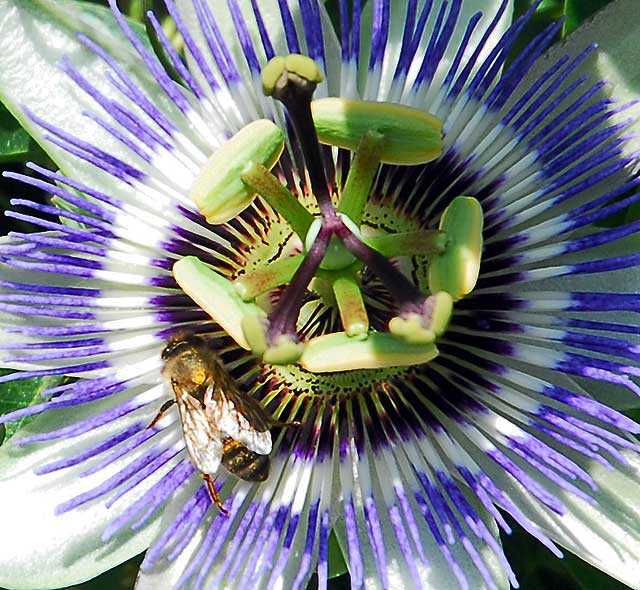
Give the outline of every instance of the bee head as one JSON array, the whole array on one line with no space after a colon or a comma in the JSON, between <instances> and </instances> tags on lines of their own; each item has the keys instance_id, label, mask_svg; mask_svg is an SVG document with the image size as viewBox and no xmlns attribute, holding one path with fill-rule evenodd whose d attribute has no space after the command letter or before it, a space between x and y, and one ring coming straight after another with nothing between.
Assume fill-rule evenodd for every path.
<instances>
[{"instance_id":1,"label":"bee head","mask_svg":"<svg viewBox=\"0 0 640 590\"><path fill-rule=\"evenodd\" d=\"M189 351L206 349L207 345L205 339L195 334L189 333L179 333L173 335L167 342L161 354L162 360L166 362Z\"/></svg>"}]
</instances>

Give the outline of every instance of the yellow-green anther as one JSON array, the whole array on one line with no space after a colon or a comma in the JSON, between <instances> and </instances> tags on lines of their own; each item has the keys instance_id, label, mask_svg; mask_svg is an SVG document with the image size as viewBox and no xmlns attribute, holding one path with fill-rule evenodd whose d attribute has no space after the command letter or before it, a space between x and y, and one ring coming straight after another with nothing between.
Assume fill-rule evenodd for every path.
<instances>
[{"instance_id":1,"label":"yellow-green anther","mask_svg":"<svg viewBox=\"0 0 640 590\"><path fill-rule=\"evenodd\" d=\"M247 315L242 318L241 323L242 331L249 348L255 356L261 358L268 346L267 339L267 325L266 316L257 315Z\"/></svg>"},{"instance_id":2,"label":"yellow-green anther","mask_svg":"<svg viewBox=\"0 0 640 590\"><path fill-rule=\"evenodd\" d=\"M369 324L369 320L360 288L357 278L353 273L345 272L337 275L332 281L332 288L340 314L343 327L349 337L365 338L368 336Z\"/></svg>"},{"instance_id":3,"label":"yellow-green anther","mask_svg":"<svg viewBox=\"0 0 640 590\"><path fill-rule=\"evenodd\" d=\"M462 196L454 199L444 212L439 225L441 231L446 234L447 242L444 253L433 258L429 267L429 285L431 292L446 291L456 301L462 298L473 290L479 274L483 242L483 212L480 204L475 198Z\"/></svg>"},{"instance_id":4,"label":"yellow-green anther","mask_svg":"<svg viewBox=\"0 0 640 590\"><path fill-rule=\"evenodd\" d=\"M308 341L299 362L302 367L314 373L335 372L362 369L373 369L415 365L425 363L438 356L438 350L434 343L422 344L412 344L391 334L383 332L372 332L366 340L360 340L351 338L344 332L319 336Z\"/></svg>"},{"instance_id":5,"label":"yellow-green anther","mask_svg":"<svg viewBox=\"0 0 640 590\"><path fill-rule=\"evenodd\" d=\"M331 97L312 101L312 113L318 136L319 142L356 151L363 136L367 133L379 133L384 139L380 152L380 160L386 163L402 165L416 165L431 161L439 156L442 150L442 122L436 117L417 109L394 103L360 101Z\"/></svg>"},{"instance_id":6,"label":"yellow-green anther","mask_svg":"<svg viewBox=\"0 0 640 590\"><path fill-rule=\"evenodd\" d=\"M303 80L316 84L322 82L323 78L322 72L311 58L298 54L291 54L285 57L277 56L271 59L263 68L261 74L263 89L263 93L267 96L271 96L278 90L279 86L286 84L289 75L291 74Z\"/></svg>"},{"instance_id":7,"label":"yellow-green anther","mask_svg":"<svg viewBox=\"0 0 640 590\"><path fill-rule=\"evenodd\" d=\"M243 319L249 316L264 316L262 309L253 303L247 303L242 300L233 283L225 278L194 256L188 256L176 262L173 267L173 274L176 281L185 293L217 322L227 334L233 338L241 348L249 350L250 346L244 335L242 327Z\"/></svg>"},{"instance_id":8,"label":"yellow-green anther","mask_svg":"<svg viewBox=\"0 0 640 590\"><path fill-rule=\"evenodd\" d=\"M272 289L285 284L289 282L304 259L303 253L295 256L276 260L277 261L267 263L244 275L235 280L234 284L243 301L249 301L253 300L260 295Z\"/></svg>"},{"instance_id":9,"label":"yellow-green anther","mask_svg":"<svg viewBox=\"0 0 640 590\"><path fill-rule=\"evenodd\" d=\"M242 330L251 351L265 363L280 365L287 365L295 363L300 357L304 348L304 344L286 335L281 335L273 342L269 342L268 335L268 324L266 316L262 315L247 315L242 320Z\"/></svg>"},{"instance_id":10,"label":"yellow-green anther","mask_svg":"<svg viewBox=\"0 0 640 590\"><path fill-rule=\"evenodd\" d=\"M284 136L281 130L271 121L264 119L252 122L243 128L212 154L192 184L190 195L209 223L216 224L227 222L246 208L256 196L255 190L245 184L241 177L244 171L253 163L258 163L270 170L278 160L284 148Z\"/></svg>"}]
</instances>

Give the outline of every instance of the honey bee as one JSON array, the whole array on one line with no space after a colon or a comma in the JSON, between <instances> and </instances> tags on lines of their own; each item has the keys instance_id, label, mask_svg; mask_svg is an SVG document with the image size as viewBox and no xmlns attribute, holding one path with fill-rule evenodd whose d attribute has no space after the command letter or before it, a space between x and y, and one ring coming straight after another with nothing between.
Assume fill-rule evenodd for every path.
<instances>
[{"instance_id":1,"label":"honey bee","mask_svg":"<svg viewBox=\"0 0 640 590\"><path fill-rule=\"evenodd\" d=\"M270 466L269 455L272 449L270 426L296 426L300 423L282 423L275 420L265 412L258 402L245 393L241 392L206 339L196 335L180 335L169 340L162 353L164 363L163 374L176 397L164 403L150 425L154 426L166 411L175 403L178 407L187 450L193 463L201 473L211 498L220 511L226 514L215 488L212 477L222 465L228 472L245 481L260 482L268 478Z\"/></svg>"}]
</instances>

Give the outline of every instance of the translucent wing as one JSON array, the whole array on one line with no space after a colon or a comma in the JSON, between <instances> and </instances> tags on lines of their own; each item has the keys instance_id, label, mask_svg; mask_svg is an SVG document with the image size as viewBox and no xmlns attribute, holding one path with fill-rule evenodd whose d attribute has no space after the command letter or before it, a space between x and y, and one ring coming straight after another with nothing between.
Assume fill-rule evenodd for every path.
<instances>
[{"instance_id":1,"label":"translucent wing","mask_svg":"<svg viewBox=\"0 0 640 590\"><path fill-rule=\"evenodd\" d=\"M229 376L222 370L217 372L212 395L205 400L207 414L222 438L229 437L244 445L249 451L265 455L270 453L272 449L272 443L269 428L269 420L267 415L259 404L249 396L240 393Z\"/></svg>"},{"instance_id":2,"label":"translucent wing","mask_svg":"<svg viewBox=\"0 0 640 590\"><path fill-rule=\"evenodd\" d=\"M223 446L221 438L215 425L210 419L200 401L185 391L173 381L172 386L175 392L181 419L187 450L195 466L203 473L213 475L218 471L222 458Z\"/></svg>"}]
</instances>

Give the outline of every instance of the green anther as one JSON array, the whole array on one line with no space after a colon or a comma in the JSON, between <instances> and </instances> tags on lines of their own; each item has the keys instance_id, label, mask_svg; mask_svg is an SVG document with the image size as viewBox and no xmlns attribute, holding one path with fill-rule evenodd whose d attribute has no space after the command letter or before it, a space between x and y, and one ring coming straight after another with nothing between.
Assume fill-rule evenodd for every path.
<instances>
[{"instance_id":1,"label":"green anther","mask_svg":"<svg viewBox=\"0 0 640 590\"><path fill-rule=\"evenodd\" d=\"M446 245L446 235L438 230L416 230L416 231L367 237L363 239L365 243L387 257L408 256L413 256L420 255L431 256L443 253Z\"/></svg>"},{"instance_id":2,"label":"green anther","mask_svg":"<svg viewBox=\"0 0 640 590\"><path fill-rule=\"evenodd\" d=\"M389 323L390 332L410 343L427 343L434 342L436 338L444 333L451 317L453 309L453 301L451 295L442 291L429 297L424 304L424 314L413 312L401 317L394 317Z\"/></svg>"},{"instance_id":3,"label":"green anther","mask_svg":"<svg viewBox=\"0 0 640 590\"><path fill-rule=\"evenodd\" d=\"M304 259L303 253L292 257L279 259L260 266L253 271L242 276L235 280L234 284L243 301L251 301L260 295L272 289L285 284L289 282Z\"/></svg>"},{"instance_id":4,"label":"green anther","mask_svg":"<svg viewBox=\"0 0 640 590\"><path fill-rule=\"evenodd\" d=\"M233 283L216 272L209 266L193 256L188 256L176 262L173 267L173 274L176 281L185 293L217 322L226 333L236 341L238 345L247 350L251 348L243 332L242 325L244 318L254 316L262 317L266 314L256 304L244 302L238 293Z\"/></svg>"},{"instance_id":5,"label":"green anther","mask_svg":"<svg viewBox=\"0 0 640 590\"><path fill-rule=\"evenodd\" d=\"M343 326L348 336L354 338L366 338L368 335L369 325L369 321L359 284L357 278L353 273L348 272L344 272L337 275L332 281L332 288L340 314Z\"/></svg>"},{"instance_id":6,"label":"green anther","mask_svg":"<svg viewBox=\"0 0 640 590\"><path fill-rule=\"evenodd\" d=\"M255 161L270 170L279 159L284 147L284 134L272 121L261 119L248 124L212 154L192 184L190 195L209 223L218 224L227 222L246 208L256 196L256 192L244 183L241 176Z\"/></svg>"},{"instance_id":7,"label":"green anther","mask_svg":"<svg viewBox=\"0 0 640 590\"><path fill-rule=\"evenodd\" d=\"M347 249L339 238L333 236L330 240L326 253L319 267L324 270L341 270L351 265L356 261L356 257L350 252ZM308 232L305 239L305 249L309 251L319 233L322 226L322 219L315 219ZM343 214L338 214L343 222L356 236L360 237L360 230L348 217Z\"/></svg>"},{"instance_id":8,"label":"green anther","mask_svg":"<svg viewBox=\"0 0 640 590\"><path fill-rule=\"evenodd\" d=\"M313 217L290 191L284 186L277 179L267 168L256 162L252 162L242 172L241 179L250 189L264 198L274 210L284 217L295 232L302 238L306 235L313 220Z\"/></svg>"},{"instance_id":9,"label":"green anther","mask_svg":"<svg viewBox=\"0 0 640 590\"><path fill-rule=\"evenodd\" d=\"M416 365L425 363L438 356L438 350L434 343L422 344L412 344L391 334L383 332L372 332L366 340L358 340L350 337L344 332L324 335L314 338L308 342L298 363L307 370L316 373L344 371L362 369L374 369Z\"/></svg>"},{"instance_id":10,"label":"green anther","mask_svg":"<svg viewBox=\"0 0 640 590\"><path fill-rule=\"evenodd\" d=\"M318 136L320 142L356 151L365 133L378 133L385 138L380 152L380 160L385 163L404 165L416 165L431 161L439 156L442 150L442 122L434 116L417 109L394 103L369 102L330 97L312 101L312 113Z\"/></svg>"},{"instance_id":11,"label":"green anther","mask_svg":"<svg viewBox=\"0 0 640 590\"><path fill-rule=\"evenodd\" d=\"M483 214L481 206L476 198L460 196L454 199L444 212L439 225L440 230L447 235L447 243L444 253L434 258L429 267L429 285L431 292L445 291L450 294L454 301L459 300L472 291L478 279L483 245Z\"/></svg>"},{"instance_id":12,"label":"green anther","mask_svg":"<svg viewBox=\"0 0 640 590\"><path fill-rule=\"evenodd\" d=\"M262 70L261 74L263 89L263 93L267 96L272 96L286 81L289 75L295 76L303 80L316 84L322 82L323 76L321 71L313 60L309 57L297 54L291 54L285 57L277 56L269 61Z\"/></svg>"},{"instance_id":13,"label":"green anther","mask_svg":"<svg viewBox=\"0 0 640 590\"><path fill-rule=\"evenodd\" d=\"M266 332L267 326L266 316L261 315L247 315L242 318L241 325L242 331L250 350L260 359L268 347Z\"/></svg>"}]
</instances>

